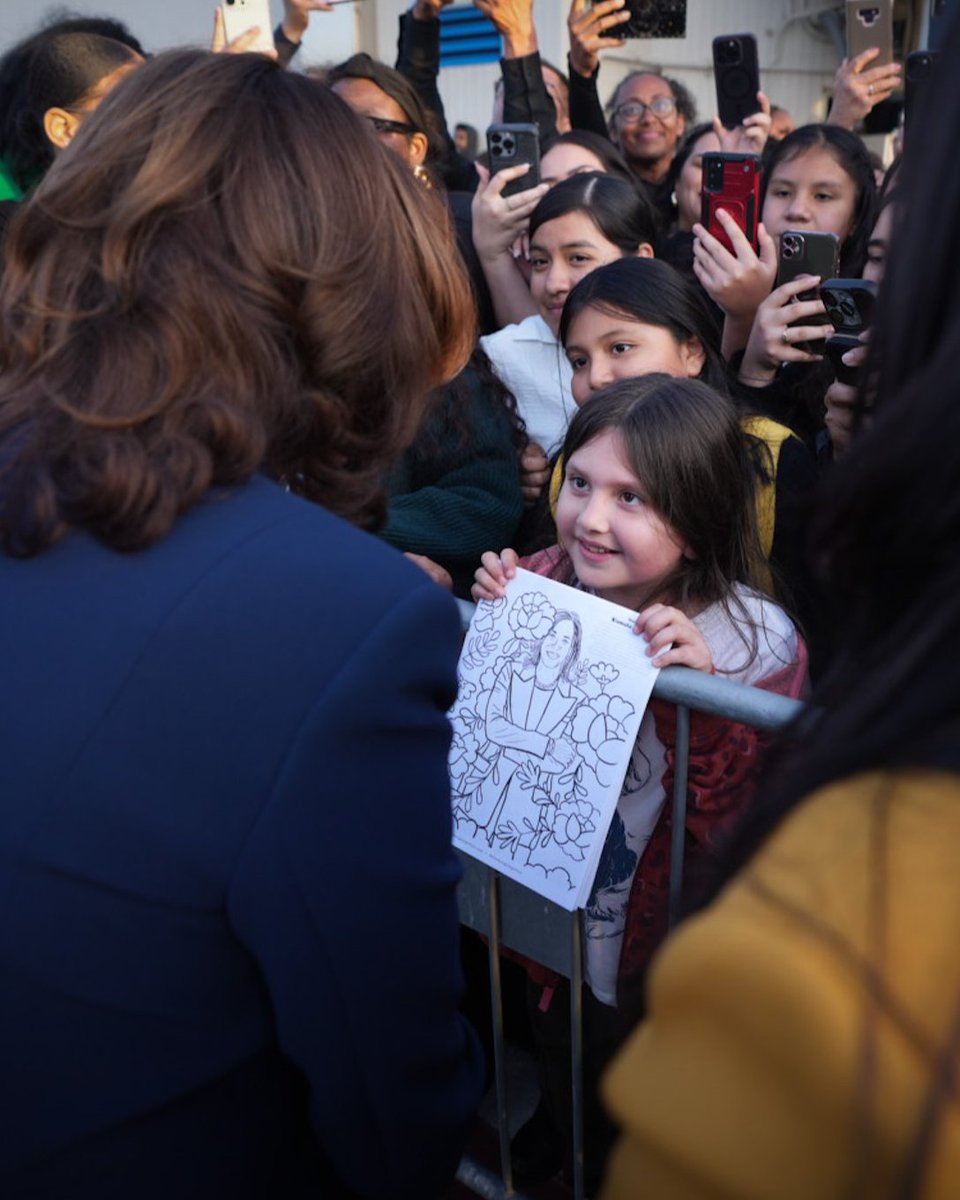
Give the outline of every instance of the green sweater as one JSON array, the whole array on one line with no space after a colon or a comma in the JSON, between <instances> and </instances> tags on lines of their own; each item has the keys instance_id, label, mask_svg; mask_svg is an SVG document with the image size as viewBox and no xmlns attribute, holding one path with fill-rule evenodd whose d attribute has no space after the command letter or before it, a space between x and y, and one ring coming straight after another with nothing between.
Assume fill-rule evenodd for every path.
<instances>
[{"instance_id":1,"label":"green sweater","mask_svg":"<svg viewBox=\"0 0 960 1200\"><path fill-rule=\"evenodd\" d=\"M389 477L388 485L389 503L388 523L380 535L399 549L429 557L447 569L453 578L456 595L467 597L482 552L511 546L523 510L518 451L513 440L512 422L498 397L489 393L470 366L456 381L447 386L416 441Z\"/></svg>"}]
</instances>

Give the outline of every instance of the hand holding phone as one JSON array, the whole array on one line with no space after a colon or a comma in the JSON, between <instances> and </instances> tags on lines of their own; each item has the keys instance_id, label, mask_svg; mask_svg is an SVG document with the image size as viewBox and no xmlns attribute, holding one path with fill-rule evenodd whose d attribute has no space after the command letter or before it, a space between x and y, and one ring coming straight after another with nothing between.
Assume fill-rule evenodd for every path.
<instances>
[{"instance_id":1,"label":"hand holding phone","mask_svg":"<svg viewBox=\"0 0 960 1200\"><path fill-rule=\"evenodd\" d=\"M224 0L219 6L222 23L225 45L219 49L229 50L231 45L254 28L258 30L256 38L242 48L247 51L274 55L273 25L270 9L269 0Z\"/></svg>"},{"instance_id":2,"label":"hand holding phone","mask_svg":"<svg viewBox=\"0 0 960 1200\"><path fill-rule=\"evenodd\" d=\"M729 236L716 216L721 209L729 214L744 233L755 252L758 248L757 232L760 198L760 161L757 155L719 152L706 152L702 158L701 225L732 253L736 253Z\"/></svg>"},{"instance_id":3,"label":"hand holding phone","mask_svg":"<svg viewBox=\"0 0 960 1200\"><path fill-rule=\"evenodd\" d=\"M712 43L713 65L717 97L717 109L720 121L726 129L732 129L742 124L745 118L761 110L757 97L760 87L756 38L751 34L729 34L715 38Z\"/></svg>"},{"instance_id":4,"label":"hand holding phone","mask_svg":"<svg viewBox=\"0 0 960 1200\"><path fill-rule=\"evenodd\" d=\"M540 183L540 154L539 131L536 125L529 123L501 123L489 126L486 135L491 178L506 168L529 164L529 171L521 177L510 181L502 189L501 196L508 197L535 187Z\"/></svg>"},{"instance_id":5,"label":"hand holding phone","mask_svg":"<svg viewBox=\"0 0 960 1200\"><path fill-rule=\"evenodd\" d=\"M781 234L777 286L790 282L804 275L817 276L821 279L834 279L839 263L839 240L835 234L816 231L802 231L788 230ZM830 325L830 319L825 311L791 321L788 326ZM822 354L825 346L824 338L805 342L803 348L814 354ZM798 300L811 301L820 299L819 288L815 287L798 293Z\"/></svg>"}]
</instances>

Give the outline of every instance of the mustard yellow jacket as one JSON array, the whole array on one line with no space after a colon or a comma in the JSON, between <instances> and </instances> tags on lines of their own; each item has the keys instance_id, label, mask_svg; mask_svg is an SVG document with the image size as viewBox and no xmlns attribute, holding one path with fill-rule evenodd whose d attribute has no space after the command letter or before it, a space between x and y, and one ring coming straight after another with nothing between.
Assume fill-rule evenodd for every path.
<instances>
[{"instance_id":1,"label":"mustard yellow jacket","mask_svg":"<svg viewBox=\"0 0 960 1200\"><path fill-rule=\"evenodd\" d=\"M923 1185L915 1195L934 1200L960 1198L960 1102L957 1085L960 1008L960 776L933 771L865 774L822 790L794 811L752 863L704 913L686 923L664 947L651 970L650 1016L626 1044L606 1076L604 1096L624 1132L609 1165L603 1200L649 1197L658 1200L881 1200L901 1195L897 1186L919 1139L922 1117L936 1070L954 1072L933 1126Z\"/></svg>"}]
</instances>

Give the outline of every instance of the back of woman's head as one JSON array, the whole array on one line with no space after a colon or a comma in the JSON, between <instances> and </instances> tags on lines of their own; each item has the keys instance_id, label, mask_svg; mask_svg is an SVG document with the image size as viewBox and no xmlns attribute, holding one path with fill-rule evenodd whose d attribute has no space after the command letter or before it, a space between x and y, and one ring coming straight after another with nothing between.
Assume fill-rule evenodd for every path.
<instances>
[{"instance_id":1,"label":"back of woman's head","mask_svg":"<svg viewBox=\"0 0 960 1200\"><path fill-rule=\"evenodd\" d=\"M61 157L10 228L0 304L0 434L9 434L0 518L8 550L40 550L68 526L84 526L119 548L146 545L165 534L179 514L211 485L242 481L261 467L354 521L373 524L383 511L380 484L386 465L417 431L423 396L465 362L473 337L472 302L441 208L333 93L260 57L178 52L155 59L123 82L81 128L71 153Z\"/></svg>"},{"instance_id":2,"label":"back of woman's head","mask_svg":"<svg viewBox=\"0 0 960 1200\"><path fill-rule=\"evenodd\" d=\"M617 431L623 440L627 464L644 488L647 501L674 528L693 553L684 559L672 587L672 603L684 609L690 603L707 604L727 599L735 582L753 583L759 560L749 458L733 401L698 381L655 374L617 382L595 393L574 415L563 446L563 461L605 431Z\"/></svg>"},{"instance_id":3,"label":"back of woman's head","mask_svg":"<svg viewBox=\"0 0 960 1200\"><path fill-rule=\"evenodd\" d=\"M680 344L696 339L703 348L705 360L698 379L719 391L728 392L728 377L719 348L719 336L715 321L703 298L702 292L665 261L631 256L598 267L578 282L565 301L559 332L560 342L566 345L573 321L586 309L593 309L641 323L667 329Z\"/></svg>"},{"instance_id":4,"label":"back of woman's head","mask_svg":"<svg viewBox=\"0 0 960 1200\"><path fill-rule=\"evenodd\" d=\"M80 107L88 95L105 77L139 60L139 56L129 45L97 33L82 31L61 32L55 27L43 31L10 50L0 62L0 156L21 188L27 190L38 182L54 159L54 148L44 130L44 115L52 108L74 109Z\"/></svg>"},{"instance_id":5,"label":"back of woman's head","mask_svg":"<svg viewBox=\"0 0 960 1200\"><path fill-rule=\"evenodd\" d=\"M780 141L769 143L763 171L763 200L768 186L780 164L794 159L813 149L823 149L829 153L854 184L855 200L850 230L841 247L840 260L840 276L858 277L866 259L867 242L875 220L876 184L874 169L868 150L859 136L839 126L810 123L795 130Z\"/></svg>"},{"instance_id":6,"label":"back of woman's head","mask_svg":"<svg viewBox=\"0 0 960 1200\"><path fill-rule=\"evenodd\" d=\"M619 247L624 254L635 254L642 243L653 244L656 236L656 219L650 204L634 185L614 176L592 171L572 176L555 185L540 201L531 216L529 234L531 239L543 224L573 212L583 212L590 218L606 239Z\"/></svg>"}]
</instances>

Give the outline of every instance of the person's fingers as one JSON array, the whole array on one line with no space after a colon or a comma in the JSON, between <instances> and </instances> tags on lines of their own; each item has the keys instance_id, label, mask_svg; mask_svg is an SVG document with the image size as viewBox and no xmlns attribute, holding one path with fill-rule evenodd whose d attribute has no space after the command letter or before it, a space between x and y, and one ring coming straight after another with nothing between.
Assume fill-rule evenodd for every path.
<instances>
[{"instance_id":1,"label":"person's fingers","mask_svg":"<svg viewBox=\"0 0 960 1200\"><path fill-rule=\"evenodd\" d=\"M867 65L879 56L881 51L879 47L872 47L863 51L851 60L845 60L854 74L859 74L865 69Z\"/></svg>"},{"instance_id":2,"label":"person's fingers","mask_svg":"<svg viewBox=\"0 0 960 1200\"><path fill-rule=\"evenodd\" d=\"M762 222L757 225L757 237L760 262L771 272L775 273L778 263L777 247L774 239L770 236Z\"/></svg>"}]
</instances>

